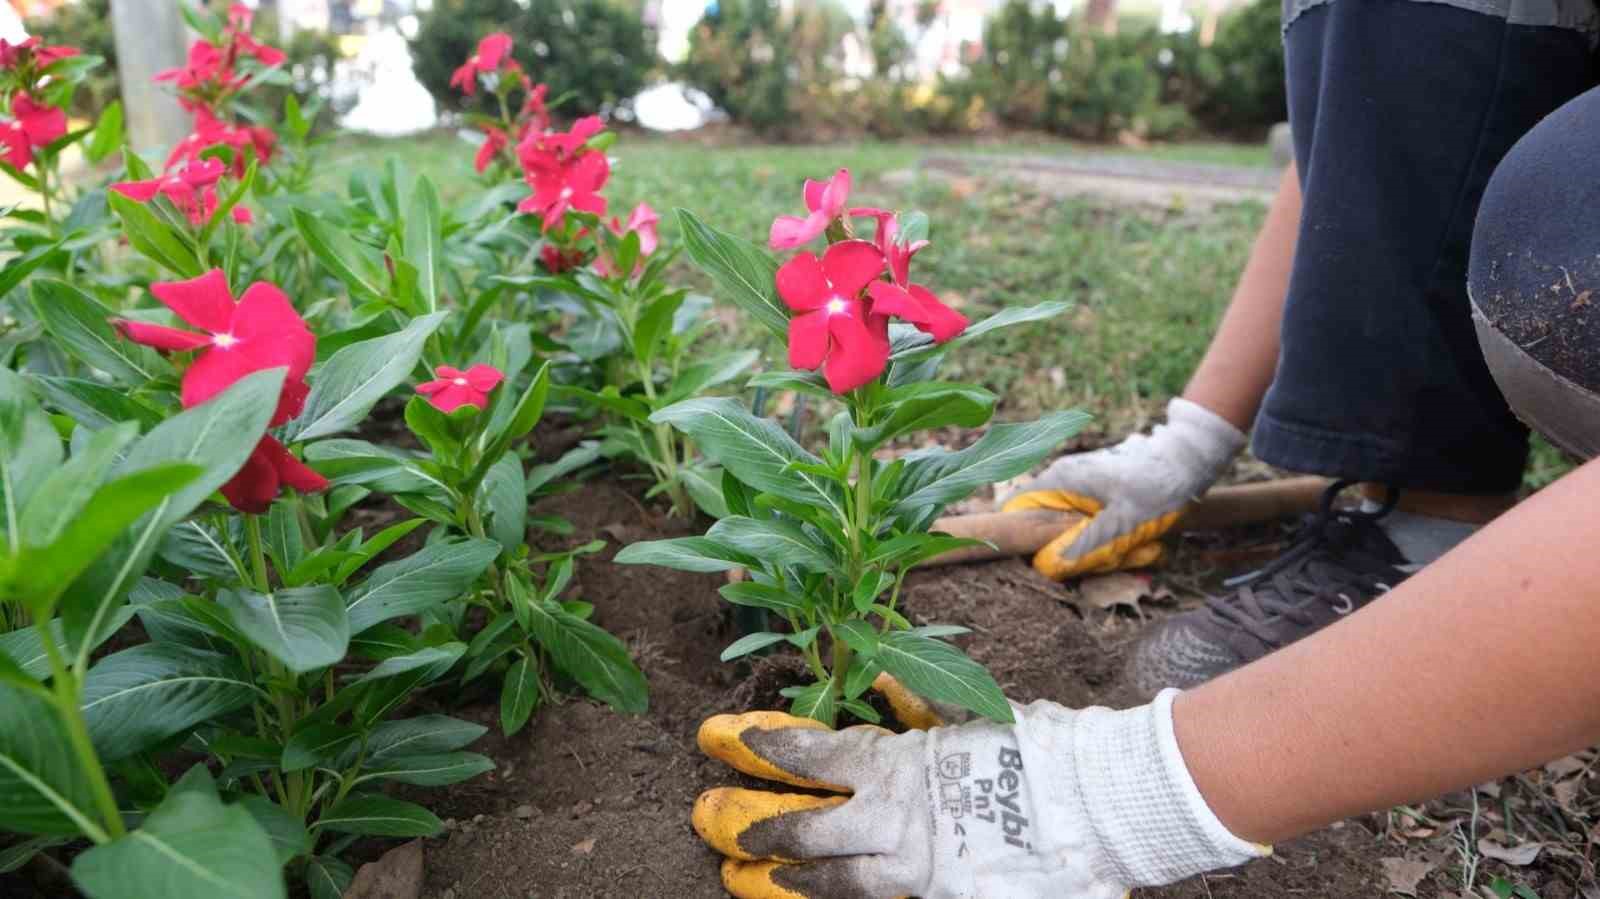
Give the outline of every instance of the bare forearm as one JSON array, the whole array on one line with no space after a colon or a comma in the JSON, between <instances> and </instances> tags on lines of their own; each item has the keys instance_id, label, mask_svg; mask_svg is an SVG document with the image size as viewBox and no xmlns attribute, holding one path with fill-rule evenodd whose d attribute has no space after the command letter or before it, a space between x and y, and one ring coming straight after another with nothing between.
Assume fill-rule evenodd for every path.
<instances>
[{"instance_id":1,"label":"bare forearm","mask_svg":"<svg viewBox=\"0 0 1600 899\"><path fill-rule=\"evenodd\" d=\"M1279 349L1280 329L1300 217L1301 197L1297 175L1293 164L1286 170L1223 319L1203 359L1184 392L1184 397L1209 409L1243 430L1248 432L1274 373Z\"/></svg>"},{"instance_id":2,"label":"bare forearm","mask_svg":"<svg viewBox=\"0 0 1600 899\"><path fill-rule=\"evenodd\" d=\"M1594 586L1600 579L1594 535L1600 534L1600 462L1591 463L1529 500L1362 611L1314 636L1178 698L1173 715L1182 752L1202 793L1225 824L1242 838L1272 843L1349 816L1462 788L1600 743L1600 681L1594 664L1600 643L1600 613Z\"/></svg>"}]
</instances>

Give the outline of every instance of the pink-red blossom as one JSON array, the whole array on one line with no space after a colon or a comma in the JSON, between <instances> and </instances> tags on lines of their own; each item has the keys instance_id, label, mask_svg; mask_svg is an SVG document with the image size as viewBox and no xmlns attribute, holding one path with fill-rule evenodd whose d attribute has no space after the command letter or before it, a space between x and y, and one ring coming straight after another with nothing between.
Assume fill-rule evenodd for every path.
<instances>
[{"instance_id":1,"label":"pink-red blossom","mask_svg":"<svg viewBox=\"0 0 1600 899\"><path fill-rule=\"evenodd\" d=\"M624 237L629 233L637 233L639 241L639 252L635 267L635 273L642 267L646 258L654 253L659 244L657 229L660 217L647 203L640 203L634 209L625 224L613 216L606 225L617 237ZM595 262L595 270L604 277L615 277L620 274L608 254L602 252Z\"/></svg>"},{"instance_id":2,"label":"pink-red blossom","mask_svg":"<svg viewBox=\"0 0 1600 899\"><path fill-rule=\"evenodd\" d=\"M40 43L37 37L30 37L17 44L12 44L0 38L0 69L7 70L15 68L31 54L33 61L40 67L46 67L61 59L78 56L82 52L77 48L66 46L46 46Z\"/></svg>"},{"instance_id":3,"label":"pink-red blossom","mask_svg":"<svg viewBox=\"0 0 1600 899\"><path fill-rule=\"evenodd\" d=\"M474 169L481 174L492 164L494 160L509 143L509 139L505 132L499 128L492 126L484 126L484 139L478 149L474 162Z\"/></svg>"},{"instance_id":4,"label":"pink-red blossom","mask_svg":"<svg viewBox=\"0 0 1600 899\"><path fill-rule=\"evenodd\" d=\"M970 323L967 317L945 305L927 287L910 282L909 268L912 257L929 243L920 239L908 245L898 241L898 221L892 214L885 213L878 215L878 228L874 243L885 257L892 282L874 281L868 288L873 302L872 307L874 314L898 317L933 337L936 342L943 343L962 333Z\"/></svg>"},{"instance_id":5,"label":"pink-red blossom","mask_svg":"<svg viewBox=\"0 0 1600 899\"><path fill-rule=\"evenodd\" d=\"M481 39L475 53L453 72L449 84L469 96L473 96L477 88L478 75L497 73L508 58L512 47L512 38L504 32L494 32Z\"/></svg>"},{"instance_id":6,"label":"pink-red blossom","mask_svg":"<svg viewBox=\"0 0 1600 899\"><path fill-rule=\"evenodd\" d=\"M224 172L225 165L218 159L204 159L182 165L161 177L140 181L118 182L110 185L110 189L141 203L148 203L158 195L164 196L183 212L193 225L201 225L209 218L217 203L215 185Z\"/></svg>"},{"instance_id":7,"label":"pink-red blossom","mask_svg":"<svg viewBox=\"0 0 1600 899\"><path fill-rule=\"evenodd\" d=\"M266 165L271 160L277 136L265 126L244 126L229 124L218 119L207 109L203 107L196 110L194 131L175 145L166 162L166 167L171 170L181 162L194 162L200 160L202 152L215 146L226 146L233 150L232 175L242 179L252 157L260 165Z\"/></svg>"},{"instance_id":8,"label":"pink-red blossom","mask_svg":"<svg viewBox=\"0 0 1600 899\"><path fill-rule=\"evenodd\" d=\"M587 254L582 248L563 249L553 244L545 243L540 249L540 260L546 270L553 274L559 274L579 267L583 262Z\"/></svg>"},{"instance_id":9,"label":"pink-red blossom","mask_svg":"<svg viewBox=\"0 0 1600 899\"><path fill-rule=\"evenodd\" d=\"M489 395L504 379L503 373L491 366L479 363L463 371L449 366L440 366L435 369L436 379L419 384L416 389L418 393L428 397L430 403L443 412L449 413L464 405L470 405L480 409L487 408Z\"/></svg>"},{"instance_id":10,"label":"pink-red blossom","mask_svg":"<svg viewBox=\"0 0 1600 899\"><path fill-rule=\"evenodd\" d=\"M831 390L843 394L856 389L880 376L888 363L887 318L873 313L868 303L861 298L862 291L883 272L885 262L882 253L868 241L850 240L830 245L821 258L804 251L779 268L776 277L777 290L787 305L797 313L789 322L789 360L794 368L808 370L824 367L824 374Z\"/></svg>"},{"instance_id":11,"label":"pink-red blossom","mask_svg":"<svg viewBox=\"0 0 1600 899\"><path fill-rule=\"evenodd\" d=\"M302 493L314 493L327 489L330 485L326 479L296 458L280 442L270 435L264 435L238 473L219 489L233 507L242 512L253 514L265 514L283 487L290 487Z\"/></svg>"},{"instance_id":12,"label":"pink-red blossom","mask_svg":"<svg viewBox=\"0 0 1600 899\"><path fill-rule=\"evenodd\" d=\"M542 217L542 229L546 232L561 225L567 212L573 209L603 217L607 207L607 200L599 194L610 176L609 162L603 153L589 151L569 163L552 162L530 168L528 180L534 192L517 206L519 212L534 212Z\"/></svg>"},{"instance_id":13,"label":"pink-red blossom","mask_svg":"<svg viewBox=\"0 0 1600 899\"><path fill-rule=\"evenodd\" d=\"M773 249L789 249L800 246L822 235L833 221L844 215L851 186L851 177L848 169L840 168L833 177L823 182L807 179L803 191L803 199L808 211L807 216L779 216L771 225L769 243Z\"/></svg>"},{"instance_id":14,"label":"pink-red blossom","mask_svg":"<svg viewBox=\"0 0 1600 899\"><path fill-rule=\"evenodd\" d=\"M21 126L34 148L46 147L66 134L67 127L66 115L63 109L37 102L27 94L18 92L12 99L11 111L14 118Z\"/></svg>"},{"instance_id":15,"label":"pink-red blossom","mask_svg":"<svg viewBox=\"0 0 1600 899\"><path fill-rule=\"evenodd\" d=\"M15 121L0 122L0 158L13 167L19 170L30 164L33 158L31 142L21 124Z\"/></svg>"},{"instance_id":16,"label":"pink-red blossom","mask_svg":"<svg viewBox=\"0 0 1600 899\"><path fill-rule=\"evenodd\" d=\"M200 351L182 377L181 400L186 408L203 403L251 372L280 367L288 369L272 425L279 425L298 415L309 392L304 378L315 358L315 337L280 289L266 282L252 283L236 303L222 269L214 269L199 277L181 282L159 282L151 285L151 292L181 320L199 330L191 331L129 320L116 320L116 327L128 340L165 351Z\"/></svg>"}]
</instances>

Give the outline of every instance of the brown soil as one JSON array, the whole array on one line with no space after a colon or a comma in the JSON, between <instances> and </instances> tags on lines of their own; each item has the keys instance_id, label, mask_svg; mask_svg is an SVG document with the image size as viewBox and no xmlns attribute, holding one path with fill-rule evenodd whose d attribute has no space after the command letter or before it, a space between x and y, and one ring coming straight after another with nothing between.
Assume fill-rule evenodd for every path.
<instances>
[{"instance_id":1,"label":"brown soil","mask_svg":"<svg viewBox=\"0 0 1600 899\"><path fill-rule=\"evenodd\" d=\"M778 687L792 680L784 665L763 663L756 670L718 662L719 650L735 637L729 607L714 594L721 576L605 564L613 550L580 567L578 595L596 605L596 620L631 643L652 685L651 709L643 718L624 717L585 700L543 709L525 732L507 741L494 730L474 748L500 761L500 771L428 797L438 814L453 821L449 834L429 843L424 896L439 899L598 897L722 897L715 855L703 846L690 827L688 811L700 791L735 780L726 768L703 757L695 747L694 732L704 716L771 702ZM1134 705L1138 700L1121 681L1121 652L1139 623L1132 616L1090 621L1059 601L1062 590L1017 561L923 572L909 581L904 604L914 621L965 625L975 632L959 641L995 674L1009 696L1022 701L1045 698L1071 705ZM1172 899L1305 896L1367 899L1385 892L1376 857L1386 854L1362 823L1352 823L1279 848L1274 858L1237 871L1139 895ZM578 527L573 542L604 536L616 546L640 539L694 532L683 522L662 519L615 485L598 484L550 501L539 511L564 515ZM484 702L454 712L495 728L497 709Z\"/></svg>"}]
</instances>

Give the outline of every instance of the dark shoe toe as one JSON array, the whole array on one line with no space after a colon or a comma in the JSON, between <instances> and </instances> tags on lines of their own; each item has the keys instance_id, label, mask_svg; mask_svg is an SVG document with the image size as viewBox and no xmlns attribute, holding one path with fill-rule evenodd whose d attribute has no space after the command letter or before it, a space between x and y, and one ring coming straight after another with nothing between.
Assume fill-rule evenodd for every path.
<instances>
[{"instance_id":1,"label":"dark shoe toe","mask_svg":"<svg viewBox=\"0 0 1600 899\"><path fill-rule=\"evenodd\" d=\"M1134 646L1128 662L1128 675L1131 684L1147 699L1169 687L1184 689L1194 687L1241 665L1244 661L1232 647L1217 639L1216 628L1203 608L1171 617L1156 626Z\"/></svg>"}]
</instances>

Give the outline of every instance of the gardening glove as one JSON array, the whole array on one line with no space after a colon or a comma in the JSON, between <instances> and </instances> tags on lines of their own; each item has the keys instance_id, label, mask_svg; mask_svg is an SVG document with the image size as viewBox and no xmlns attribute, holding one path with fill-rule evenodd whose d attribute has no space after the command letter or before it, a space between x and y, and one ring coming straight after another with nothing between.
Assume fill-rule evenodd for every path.
<instances>
[{"instance_id":1,"label":"gardening glove","mask_svg":"<svg viewBox=\"0 0 1600 899\"><path fill-rule=\"evenodd\" d=\"M896 734L868 725L835 732L815 721L770 711L712 717L699 730L701 750L747 774L804 788L846 795L827 796L720 787L700 795L692 823L703 839L724 856L721 880L738 899L882 899L913 895L928 899L995 897L1070 899L1122 899L1132 887L1168 883L1208 870L1238 865L1271 851L1233 836L1212 813L1187 771L1173 732L1171 705L1178 691L1168 690L1149 705L1126 711L1097 708L1075 711L1046 701L1014 707L1015 725L983 721Z\"/></svg>"},{"instance_id":2,"label":"gardening glove","mask_svg":"<svg viewBox=\"0 0 1600 899\"><path fill-rule=\"evenodd\" d=\"M1189 504L1205 492L1247 441L1246 435L1230 423L1198 404L1176 397L1168 403L1166 423L1155 427L1149 435L1135 435L1110 448L1062 457L1032 481L999 498L1003 512L1039 509L1080 512L1086 517L1036 553L1032 564L1041 573L1055 580L1153 564L1163 555L1159 538L1175 525Z\"/></svg>"}]
</instances>

